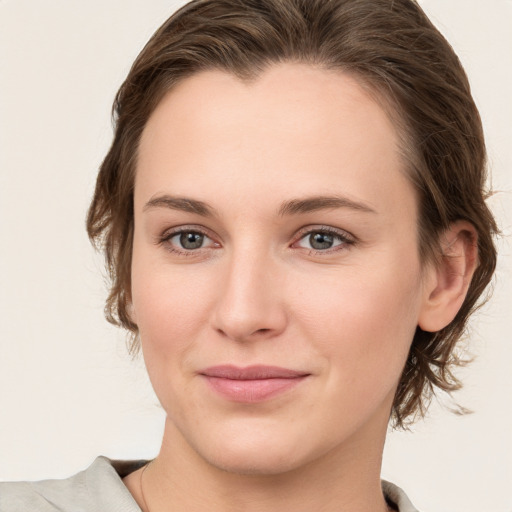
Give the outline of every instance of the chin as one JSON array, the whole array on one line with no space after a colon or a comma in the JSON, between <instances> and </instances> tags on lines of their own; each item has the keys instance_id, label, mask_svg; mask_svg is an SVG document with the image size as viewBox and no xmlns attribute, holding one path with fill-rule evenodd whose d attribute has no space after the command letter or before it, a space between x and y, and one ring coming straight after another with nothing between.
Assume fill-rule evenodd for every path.
<instances>
[{"instance_id":1,"label":"chin","mask_svg":"<svg viewBox=\"0 0 512 512\"><path fill-rule=\"evenodd\" d=\"M303 443L293 442L290 435L284 436L277 432L263 434L262 430L259 435L255 436L253 431L250 436L238 435L234 432L213 438L202 437L200 441L192 444L194 450L209 465L225 472L243 475L274 475L286 473L295 469L307 462L307 451Z\"/></svg>"},{"instance_id":2,"label":"chin","mask_svg":"<svg viewBox=\"0 0 512 512\"><path fill-rule=\"evenodd\" d=\"M219 454L214 454L210 457L205 459L210 465L222 471L229 473L242 475L265 476L273 476L286 473L294 470L300 465L300 461L294 457L276 454L270 454L268 450L257 449L253 451L247 450L243 452L231 452Z\"/></svg>"}]
</instances>

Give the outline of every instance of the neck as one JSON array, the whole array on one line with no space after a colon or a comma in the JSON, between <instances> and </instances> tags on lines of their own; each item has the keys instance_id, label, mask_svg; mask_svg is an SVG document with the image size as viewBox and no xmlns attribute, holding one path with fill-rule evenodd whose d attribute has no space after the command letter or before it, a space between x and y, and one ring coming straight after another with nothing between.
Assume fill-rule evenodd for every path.
<instances>
[{"instance_id":1,"label":"neck","mask_svg":"<svg viewBox=\"0 0 512 512\"><path fill-rule=\"evenodd\" d=\"M384 443L384 435L370 437L373 443L368 443L368 436L347 440L344 446L333 449L323 456L289 471L273 474L242 474L230 472L216 466L205 460L193 450L173 424L167 420L161 452L144 474L143 489L146 502L143 507L152 512L172 510L176 512L197 512L207 510L211 512L275 512L285 510L297 512L308 512L312 510L330 511L384 512L388 510L380 486L381 455Z\"/></svg>"}]
</instances>

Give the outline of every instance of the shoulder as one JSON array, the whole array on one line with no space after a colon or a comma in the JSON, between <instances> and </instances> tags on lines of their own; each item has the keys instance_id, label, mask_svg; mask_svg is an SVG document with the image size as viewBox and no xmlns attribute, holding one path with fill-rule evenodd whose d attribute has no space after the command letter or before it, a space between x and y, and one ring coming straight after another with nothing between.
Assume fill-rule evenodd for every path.
<instances>
[{"instance_id":1,"label":"shoulder","mask_svg":"<svg viewBox=\"0 0 512 512\"><path fill-rule=\"evenodd\" d=\"M98 457L89 468L68 478L60 480L46 480L34 482L14 482L0 483L0 512L104 512L104 510L130 512L140 512L140 510L121 480L122 476L137 468L139 463L116 463L104 457Z\"/></svg>"},{"instance_id":2,"label":"shoulder","mask_svg":"<svg viewBox=\"0 0 512 512\"><path fill-rule=\"evenodd\" d=\"M0 484L0 512L30 512L34 511L43 512L69 511L71 503L77 512L90 510L90 501L87 483L86 470L69 478L61 480L47 480L35 482L9 482Z\"/></svg>"},{"instance_id":3,"label":"shoulder","mask_svg":"<svg viewBox=\"0 0 512 512\"><path fill-rule=\"evenodd\" d=\"M383 492L387 500L396 507L398 512L419 512L414 506L411 502L408 497L402 489L390 482L383 480L381 481Z\"/></svg>"}]
</instances>

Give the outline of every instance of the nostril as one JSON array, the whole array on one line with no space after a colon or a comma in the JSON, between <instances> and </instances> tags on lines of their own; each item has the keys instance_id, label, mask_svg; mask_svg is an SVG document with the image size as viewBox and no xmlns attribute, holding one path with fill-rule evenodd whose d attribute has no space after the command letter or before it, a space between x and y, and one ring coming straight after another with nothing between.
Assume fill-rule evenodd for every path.
<instances>
[{"instance_id":1,"label":"nostril","mask_svg":"<svg viewBox=\"0 0 512 512\"><path fill-rule=\"evenodd\" d=\"M271 335L275 330L271 328L262 328L251 331L249 330L242 330L230 329L216 328L217 333L223 337L233 339L240 341L254 339Z\"/></svg>"}]
</instances>

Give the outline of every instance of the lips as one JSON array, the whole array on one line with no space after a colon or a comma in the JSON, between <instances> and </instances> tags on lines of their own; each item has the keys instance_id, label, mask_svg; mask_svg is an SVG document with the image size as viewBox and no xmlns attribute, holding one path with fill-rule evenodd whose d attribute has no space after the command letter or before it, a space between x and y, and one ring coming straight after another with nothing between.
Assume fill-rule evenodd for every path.
<instances>
[{"instance_id":1,"label":"lips","mask_svg":"<svg viewBox=\"0 0 512 512\"><path fill-rule=\"evenodd\" d=\"M281 367L257 365L243 368L230 365L223 365L208 368L200 372L211 389L226 399L237 402L254 403L268 400L289 390L305 380L311 374Z\"/></svg>"}]
</instances>

